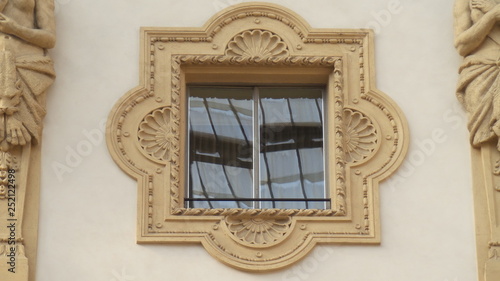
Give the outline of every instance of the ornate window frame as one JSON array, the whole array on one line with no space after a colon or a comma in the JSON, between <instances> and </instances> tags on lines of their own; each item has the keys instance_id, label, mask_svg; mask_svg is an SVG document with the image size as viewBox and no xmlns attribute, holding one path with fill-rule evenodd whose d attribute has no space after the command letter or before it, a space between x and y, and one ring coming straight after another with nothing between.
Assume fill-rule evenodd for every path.
<instances>
[{"instance_id":1,"label":"ornate window frame","mask_svg":"<svg viewBox=\"0 0 500 281\"><path fill-rule=\"evenodd\" d=\"M312 29L300 16L280 6L266 3L245 3L228 8L215 15L201 28L142 28L141 66L140 85L126 94L114 107L108 120L107 143L112 157L123 170L138 181L138 216L137 243L201 243L210 254L225 263L239 269L251 271L262 271L282 268L304 257L317 243L380 244L378 183L396 170L401 163L408 148L408 129L403 115L396 105L374 86L373 32L369 30ZM213 81L224 83L244 82L321 83L327 86L327 99L329 119L327 144L328 178L332 208L324 210L310 209L199 209L184 208L186 136L186 83L207 83ZM245 37L251 38L263 48L253 48L243 44Z\"/></svg>"}]
</instances>

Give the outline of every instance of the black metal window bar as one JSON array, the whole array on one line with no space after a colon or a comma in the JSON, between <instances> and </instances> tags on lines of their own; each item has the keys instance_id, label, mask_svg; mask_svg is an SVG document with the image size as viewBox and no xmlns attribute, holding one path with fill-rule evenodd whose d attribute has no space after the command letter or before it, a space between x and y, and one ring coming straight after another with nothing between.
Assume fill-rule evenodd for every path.
<instances>
[{"instance_id":1,"label":"black metal window bar","mask_svg":"<svg viewBox=\"0 0 500 281\"><path fill-rule=\"evenodd\" d=\"M206 87L194 86L188 88L189 96L188 125L189 137L188 192L184 200L187 208L298 208L321 209L330 208L331 200L325 187L324 131L323 89L318 88L260 87Z\"/></svg>"}]
</instances>

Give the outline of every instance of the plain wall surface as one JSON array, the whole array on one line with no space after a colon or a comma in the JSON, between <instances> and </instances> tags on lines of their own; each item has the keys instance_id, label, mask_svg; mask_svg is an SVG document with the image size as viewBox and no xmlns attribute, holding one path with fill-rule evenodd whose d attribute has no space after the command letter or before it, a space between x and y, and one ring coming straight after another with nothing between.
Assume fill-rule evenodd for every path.
<instances>
[{"instance_id":1,"label":"plain wall surface","mask_svg":"<svg viewBox=\"0 0 500 281\"><path fill-rule=\"evenodd\" d=\"M293 10L316 28L375 28L375 54L377 87L391 97L406 114L411 132L410 150L405 162L397 173L381 185L382 244L378 246L351 246L331 245L317 247L306 259L287 269L265 274L255 274L238 271L222 264L210 256L201 245L136 245L137 184L116 166L107 150L104 139L104 124L114 103L129 90L139 84L139 26L200 27L221 8L243 2L234 0L55 0L57 5L58 45L49 52L56 63L57 81L49 91L43 145L39 247L37 277L38 281L85 281L248 280L423 281L476 281L475 249L470 160L466 116L455 97L457 70L461 60L453 46L453 0L349 0L269 1Z\"/></svg>"}]
</instances>

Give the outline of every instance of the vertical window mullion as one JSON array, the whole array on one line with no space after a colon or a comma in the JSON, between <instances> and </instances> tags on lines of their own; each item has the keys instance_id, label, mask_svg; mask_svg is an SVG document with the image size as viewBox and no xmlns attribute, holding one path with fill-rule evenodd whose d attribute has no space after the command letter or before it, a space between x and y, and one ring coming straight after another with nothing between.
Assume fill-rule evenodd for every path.
<instances>
[{"instance_id":1,"label":"vertical window mullion","mask_svg":"<svg viewBox=\"0 0 500 281\"><path fill-rule=\"evenodd\" d=\"M259 98L259 92L257 87L254 87L253 96L253 144L253 189L254 187L253 194L253 199L260 199L260 172L259 168L260 162L260 137L259 114L259 108L258 104ZM261 203L254 200L253 205L254 209L261 209Z\"/></svg>"}]
</instances>

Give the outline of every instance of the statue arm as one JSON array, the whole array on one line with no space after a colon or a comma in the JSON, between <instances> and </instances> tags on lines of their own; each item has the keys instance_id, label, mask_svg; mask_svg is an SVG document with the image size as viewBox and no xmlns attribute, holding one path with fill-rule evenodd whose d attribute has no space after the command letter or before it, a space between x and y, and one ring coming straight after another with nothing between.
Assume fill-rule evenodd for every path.
<instances>
[{"instance_id":1,"label":"statue arm","mask_svg":"<svg viewBox=\"0 0 500 281\"><path fill-rule=\"evenodd\" d=\"M496 24L499 19L500 21L500 5L497 5L481 17L477 22L473 24L471 18L471 11L469 5L468 0L457 0L454 11L455 21L455 45L460 55L464 56L468 55L480 46Z\"/></svg>"},{"instance_id":2,"label":"statue arm","mask_svg":"<svg viewBox=\"0 0 500 281\"><path fill-rule=\"evenodd\" d=\"M54 5L54 0L37 0L35 6L35 12L36 28L29 28L18 24L15 20L0 13L0 31L18 37L27 42L45 49L54 48L56 39L55 32Z\"/></svg>"}]
</instances>

